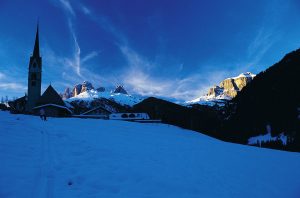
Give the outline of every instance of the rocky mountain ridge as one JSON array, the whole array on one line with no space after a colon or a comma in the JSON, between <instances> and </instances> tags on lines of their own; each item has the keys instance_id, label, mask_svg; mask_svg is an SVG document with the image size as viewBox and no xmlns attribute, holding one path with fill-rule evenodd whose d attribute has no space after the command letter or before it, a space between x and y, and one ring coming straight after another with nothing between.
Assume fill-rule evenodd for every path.
<instances>
[{"instance_id":1,"label":"rocky mountain ridge","mask_svg":"<svg viewBox=\"0 0 300 198\"><path fill-rule=\"evenodd\" d=\"M85 81L81 84L76 84L71 90L68 86L65 90L64 93L61 94L61 97L65 100L70 98L79 96L79 95L84 93L88 91L104 92L106 91L105 87L100 87L96 89L94 87L89 81ZM109 92L113 93L118 94L116 93L128 94L128 93L123 86L119 85L113 90Z\"/></svg>"},{"instance_id":2,"label":"rocky mountain ridge","mask_svg":"<svg viewBox=\"0 0 300 198\"><path fill-rule=\"evenodd\" d=\"M239 75L235 77L228 78L221 81L219 85L216 85L210 88L209 89L206 95L202 96L193 100L187 102L187 104L193 104L198 103L200 104L212 106L217 104L218 105L223 105L225 101L230 100L236 96L238 92L239 92L247 85L253 80L256 75L250 72L246 72Z\"/></svg>"},{"instance_id":3,"label":"rocky mountain ridge","mask_svg":"<svg viewBox=\"0 0 300 198\"><path fill-rule=\"evenodd\" d=\"M144 97L133 95L128 94L124 87L120 85L116 86L113 90L107 91L104 87L100 87L95 89L91 82L85 81L81 84L75 85L72 89L68 88L65 91L61 96L67 105L68 103L75 108L73 109L82 109L75 113L81 113L85 110L90 110L94 108L98 105L102 105L102 107L105 102L105 109L110 110L108 111L115 112L124 111L124 109L128 108L142 101ZM114 109L115 110L111 110L109 106ZM109 109L106 108L109 107Z\"/></svg>"}]
</instances>

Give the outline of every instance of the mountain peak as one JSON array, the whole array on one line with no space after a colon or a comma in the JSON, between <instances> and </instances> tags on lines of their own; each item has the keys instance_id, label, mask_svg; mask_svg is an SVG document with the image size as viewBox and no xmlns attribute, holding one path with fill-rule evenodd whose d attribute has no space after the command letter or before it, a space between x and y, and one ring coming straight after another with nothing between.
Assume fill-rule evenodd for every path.
<instances>
[{"instance_id":1,"label":"mountain peak","mask_svg":"<svg viewBox=\"0 0 300 198\"><path fill-rule=\"evenodd\" d=\"M249 82L253 80L253 79L256 75L250 72L246 72L238 75L239 76L227 78L220 83L219 86L215 86L210 88L205 96L200 96L200 97L193 100L186 102L189 103L199 103L205 105L207 105L224 104L224 100L230 100L236 96L238 92L242 90Z\"/></svg>"}]
</instances>

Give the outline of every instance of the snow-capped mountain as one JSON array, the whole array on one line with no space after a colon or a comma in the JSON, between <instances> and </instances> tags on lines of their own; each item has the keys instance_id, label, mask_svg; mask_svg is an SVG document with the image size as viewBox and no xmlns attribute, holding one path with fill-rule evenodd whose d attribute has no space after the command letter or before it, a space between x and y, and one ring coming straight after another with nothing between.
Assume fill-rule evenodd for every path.
<instances>
[{"instance_id":1,"label":"snow-capped mountain","mask_svg":"<svg viewBox=\"0 0 300 198\"><path fill-rule=\"evenodd\" d=\"M99 92L99 91L92 89L94 90L90 90L83 92L76 96L65 100L65 101L70 102L77 100L87 101L91 101L95 99L105 98L109 100L113 101L120 104L121 105L125 105L132 106L138 103L143 100L143 98L126 94L120 93L106 92L108 91L103 92Z\"/></svg>"},{"instance_id":2,"label":"snow-capped mountain","mask_svg":"<svg viewBox=\"0 0 300 198\"><path fill-rule=\"evenodd\" d=\"M71 93L69 88L67 88L65 93L63 95L64 100L65 98L65 102L80 101L90 102L96 99L99 99L104 98L122 105L132 106L142 101L145 98L138 96L129 95L123 86L117 86L114 90L110 91L106 91L104 87L102 87L95 89L91 83L87 81L84 81L84 83L75 85ZM66 96L70 96L71 97L66 97Z\"/></svg>"},{"instance_id":3,"label":"snow-capped mountain","mask_svg":"<svg viewBox=\"0 0 300 198\"><path fill-rule=\"evenodd\" d=\"M74 97L89 90L93 90L94 88L92 84L93 83L87 82L89 81L85 81L81 84L76 84L71 91L69 87L68 87L62 95L63 100L64 99L67 99L73 97ZM97 91L99 89L98 87ZM105 90L104 88L103 92Z\"/></svg>"},{"instance_id":4,"label":"snow-capped mountain","mask_svg":"<svg viewBox=\"0 0 300 198\"><path fill-rule=\"evenodd\" d=\"M251 82L256 75L251 73L252 72L247 72L239 75L235 77L228 78L224 80L218 85L216 85L208 90L208 93L205 95L190 101L187 101L186 104L193 104L197 103L199 104L212 106L215 105L223 106L226 101L230 100L236 96L238 92L242 90L249 82Z\"/></svg>"}]
</instances>

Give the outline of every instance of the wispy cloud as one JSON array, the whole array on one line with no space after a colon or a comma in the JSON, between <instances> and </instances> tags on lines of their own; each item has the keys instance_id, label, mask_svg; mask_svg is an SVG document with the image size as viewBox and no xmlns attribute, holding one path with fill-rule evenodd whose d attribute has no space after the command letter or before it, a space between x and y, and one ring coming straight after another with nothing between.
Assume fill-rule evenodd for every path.
<instances>
[{"instance_id":1,"label":"wispy cloud","mask_svg":"<svg viewBox=\"0 0 300 198\"><path fill-rule=\"evenodd\" d=\"M81 60L80 62L81 54L81 50L79 44L77 40L77 37L74 30L73 25L71 21L72 20L69 20L69 24L70 32L71 32L74 43L74 53L72 59L68 58L67 57L66 61L76 72L78 76L82 77L81 72Z\"/></svg>"},{"instance_id":2,"label":"wispy cloud","mask_svg":"<svg viewBox=\"0 0 300 198\"><path fill-rule=\"evenodd\" d=\"M80 67L80 70L76 70L78 69L79 62L81 66L82 65L86 64L87 62L96 56L98 56L99 52L95 51L94 51L90 53L85 56L79 61L80 56L74 58L73 56L71 57L64 57L57 54L48 45L44 50L44 61L49 65L60 65L63 67L61 68L63 72L59 73L51 74L52 75L59 75L55 77L56 81L59 85L72 85L72 86L85 80L88 80L96 83L96 87L100 82L102 83L106 83L109 81L105 78L104 78L96 73L87 69L84 67ZM50 71L48 73L44 72L45 77L47 78L51 78L52 79L53 78L49 75ZM62 77L59 80L58 76ZM79 74L77 73L80 72Z\"/></svg>"},{"instance_id":3,"label":"wispy cloud","mask_svg":"<svg viewBox=\"0 0 300 198\"><path fill-rule=\"evenodd\" d=\"M86 65L88 61L98 56L100 52L95 50L88 53L86 56L82 57L81 49L80 46L75 28L76 20L76 13L71 3L71 1L65 0L58 0L61 4L61 6L66 13L68 25L73 42L73 50L74 48L73 54L69 57L57 57L58 61L63 63L66 67L70 68L74 71L78 78L82 80L91 79L95 79L99 80L100 76L97 75L83 67L85 63ZM67 79L74 79L74 77L72 73L68 72L64 72L63 77ZM90 10L85 6L81 5L82 10L85 14L89 14Z\"/></svg>"},{"instance_id":4,"label":"wispy cloud","mask_svg":"<svg viewBox=\"0 0 300 198\"><path fill-rule=\"evenodd\" d=\"M75 16L75 12L71 4L68 0L59 0L59 1L64 9L70 14L73 16Z\"/></svg>"},{"instance_id":5,"label":"wispy cloud","mask_svg":"<svg viewBox=\"0 0 300 198\"><path fill-rule=\"evenodd\" d=\"M27 87L20 81L18 81L14 75L15 74L9 75L11 74L7 71L8 72L0 72L0 90L6 91L13 92L16 94L18 94L22 93L22 94L26 91Z\"/></svg>"},{"instance_id":6,"label":"wispy cloud","mask_svg":"<svg viewBox=\"0 0 300 198\"><path fill-rule=\"evenodd\" d=\"M4 79L6 76L5 74L0 72L0 80Z\"/></svg>"},{"instance_id":7,"label":"wispy cloud","mask_svg":"<svg viewBox=\"0 0 300 198\"><path fill-rule=\"evenodd\" d=\"M124 56L127 60L129 67L133 68L134 69L142 68L145 69L149 69L155 67L154 63L149 62L151 61L146 60L146 58L142 56L132 49L127 45L119 45L120 50Z\"/></svg>"},{"instance_id":8,"label":"wispy cloud","mask_svg":"<svg viewBox=\"0 0 300 198\"><path fill-rule=\"evenodd\" d=\"M91 12L93 11L89 9L85 6L85 5L81 3L81 12L82 12L91 20L97 24L104 30L114 36L116 40L116 44L118 45L125 44L128 42L126 37L108 18L98 13Z\"/></svg>"},{"instance_id":9,"label":"wispy cloud","mask_svg":"<svg viewBox=\"0 0 300 198\"><path fill-rule=\"evenodd\" d=\"M280 0L275 0L275 1L266 5L265 16L261 21L260 28L258 28L256 33L253 38L250 42L247 50L248 60L249 60L245 67L246 68L259 64L266 54L272 47L275 43L279 41L282 35L282 32L278 25L281 23L283 13L288 9L290 2L288 1L283 5Z\"/></svg>"},{"instance_id":10,"label":"wispy cloud","mask_svg":"<svg viewBox=\"0 0 300 198\"><path fill-rule=\"evenodd\" d=\"M256 64L262 59L265 54L272 46L278 39L274 36L274 32L273 28L269 29L267 29L264 27L263 27L259 29L255 37L248 47L248 57L250 61L245 67L248 67Z\"/></svg>"},{"instance_id":11,"label":"wispy cloud","mask_svg":"<svg viewBox=\"0 0 300 198\"><path fill-rule=\"evenodd\" d=\"M90 60L91 59L92 59L98 56L100 52L96 51L93 51L91 52L82 58L81 62L82 64Z\"/></svg>"},{"instance_id":12,"label":"wispy cloud","mask_svg":"<svg viewBox=\"0 0 300 198\"><path fill-rule=\"evenodd\" d=\"M10 90L21 92L19 91L24 91L28 88L22 84L18 83L11 83L13 82L9 83L1 82L0 85L0 89L5 90Z\"/></svg>"},{"instance_id":13,"label":"wispy cloud","mask_svg":"<svg viewBox=\"0 0 300 198\"><path fill-rule=\"evenodd\" d=\"M196 72L183 78L178 78L170 76L160 77L150 74L153 72L151 70L161 66L149 61L128 46L120 46L120 50L126 59L128 64L127 70L125 74L121 80L130 90L141 95L163 97L175 98L183 100L189 100L194 99L206 93L209 87L217 83L217 84L226 77L228 77L228 71L222 70L206 72ZM178 67L182 67L182 63Z\"/></svg>"},{"instance_id":14,"label":"wispy cloud","mask_svg":"<svg viewBox=\"0 0 300 198\"><path fill-rule=\"evenodd\" d=\"M91 10L90 9L83 5L81 5L82 10L84 14L89 15L91 14Z\"/></svg>"}]
</instances>

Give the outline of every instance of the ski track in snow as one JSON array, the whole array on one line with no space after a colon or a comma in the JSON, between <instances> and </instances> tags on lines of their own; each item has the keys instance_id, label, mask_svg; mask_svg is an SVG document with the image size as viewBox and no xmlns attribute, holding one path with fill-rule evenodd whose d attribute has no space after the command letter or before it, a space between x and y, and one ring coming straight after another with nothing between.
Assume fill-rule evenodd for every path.
<instances>
[{"instance_id":1,"label":"ski track in snow","mask_svg":"<svg viewBox=\"0 0 300 198\"><path fill-rule=\"evenodd\" d=\"M44 130L40 131L41 135L40 148L40 160L39 168L35 177L34 182L33 188L32 197L41 198L53 198L54 190L55 175L54 174L55 172L53 168L53 163L54 161L52 147L51 142L51 138L47 129L42 129Z\"/></svg>"}]
</instances>

